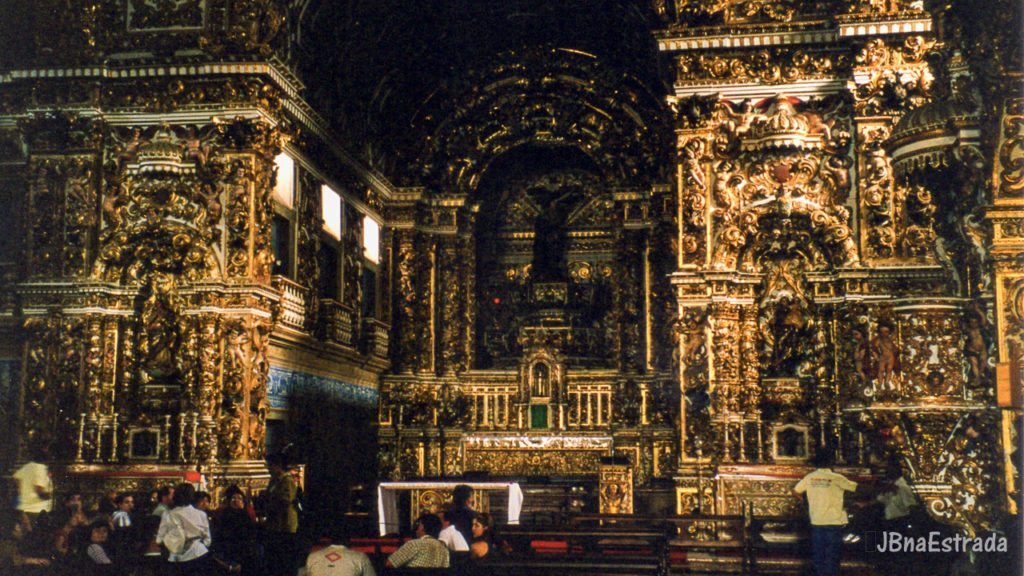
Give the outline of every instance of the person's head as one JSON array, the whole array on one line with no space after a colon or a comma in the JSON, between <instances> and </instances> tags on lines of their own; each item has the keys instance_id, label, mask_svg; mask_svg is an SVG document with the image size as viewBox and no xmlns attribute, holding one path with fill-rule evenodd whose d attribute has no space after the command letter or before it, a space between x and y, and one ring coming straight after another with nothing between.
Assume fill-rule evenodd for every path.
<instances>
[{"instance_id":1,"label":"person's head","mask_svg":"<svg viewBox=\"0 0 1024 576\"><path fill-rule=\"evenodd\" d=\"M442 529L442 524L441 519L435 514L427 513L421 515L416 521L415 529L417 538L428 535L434 538L438 538Z\"/></svg>"},{"instance_id":2,"label":"person's head","mask_svg":"<svg viewBox=\"0 0 1024 576\"><path fill-rule=\"evenodd\" d=\"M243 509L246 507L245 494L236 486L231 486L226 493L226 499L229 507L235 509Z\"/></svg>"},{"instance_id":3,"label":"person's head","mask_svg":"<svg viewBox=\"0 0 1024 576\"><path fill-rule=\"evenodd\" d=\"M65 508L58 511L54 511L53 516L54 519L52 525L57 528L63 530L70 530L74 528L74 522L76 515L70 508Z\"/></svg>"},{"instance_id":4,"label":"person's head","mask_svg":"<svg viewBox=\"0 0 1024 576\"><path fill-rule=\"evenodd\" d=\"M99 500L97 504L97 511L101 514L110 514L117 510L116 500L117 496L117 491L110 491L99 496Z\"/></svg>"},{"instance_id":5,"label":"person's head","mask_svg":"<svg viewBox=\"0 0 1024 576\"><path fill-rule=\"evenodd\" d=\"M115 499L115 503L118 510L125 512L131 512L134 506L134 499L132 495L128 494L119 494Z\"/></svg>"},{"instance_id":6,"label":"person's head","mask_svg":"<svg viewBox=\"0 0 1024 576\"><path fill-rule=\"evenodd\" d=\"M473 488L468 485L462 484L454 486L452 493L453 504L457 507L465 507L473 494Z\"/></svg>"},{"instance_id":7,"label":"person's head","mask_svg":"<svg viewBox=\"0 0 1024 576\"><path fill-rule=\"evenodd\" d=\"M95 520L89 525L90 535L90 542L95 543L100 543L105 542L108 538L110 529L107 520Z\"/></svg>"},{"instance_id":8,"label":"person's head","mask_svg":"<svg viewBox=\"0 0 1024 576\"><path fill-rule=\"evenodd\" d=\"M272 477L277 478L283 475L288 470L288 462L286 456L282 453L278 452L278 453L269 454L266 458L266 466Z\"/></svg>"},{"instance_id":9,"label":"person's head","mask_svg":"<svg viewBox=\"0 0 1024 576\"><path fill-rule=\"evenodd\" d=\"M210 506L210 494L204 491L198 491L194 493L193 502L193 506L198 509L203 511L207 511Z\"/></svg>"},{"instance_id":10,"label":"person's head","mask_svg":"<svg viewBox=\"0 0 1024 576\"><path fill-rule=\"evenodd\" d=\"M472 522L472 536L474 539L481 538L489 531L493 528L493 522L491 516L487 513L480 512L475 515Z\"/></svg>"},{"instance_id":11,"label":"person's head","mask_svg":"<svg viewBox=\"0 0 1024 576\"><path fill-rule=\"evenodd\" d=\"M188 506L192 503L195 492L194 487L189 483L185 482L178 485L174 488L173 495L173 501L174 507Z\"/></svg>"},{"instance_id":12,"label":"person's head","mask_svg":"<svg viewBox=\"0 0 1024 576\"><path fill-rule=\"evenodd\" d=\"M438 516L441 520L443 529L447 529L451 523L448 517L447 513L447 509L443 509L438 512Z\"/></svg>"},{"instance_id":13,"label":"person's head","mask_svg":"<svg viewBox=\"0 0 1024 576\"><path fill-rule=\"evenodd\" d=\"M816 453L812 459L812 464L817 468L831 468L834 464L834 456L832 450L828 448L821 448Z\"/></svg>"},{"instance_id":14,"label":"person's head","mask_svg":"<svg viewBox=\"0 0 1024 576\"><path fill-rule=\"evenodd\" d=\"M170 486L162 486L157 492L157 497L158 503L163 504L166 506L170 506L173 502L174 491L174 487Z\"/></svg>"},{"instance_id":15,"label":"person's head","mask_svg":"<svg viewBox=\"0 0 1024 576\"><path fill-rule=\"evenodd\" d=\"M80 493L72 493L67 496L64 501L64 506L69 509L77 512L82 510L83 503L82 502L82 497Z\"/></svg>"}]
</instances>

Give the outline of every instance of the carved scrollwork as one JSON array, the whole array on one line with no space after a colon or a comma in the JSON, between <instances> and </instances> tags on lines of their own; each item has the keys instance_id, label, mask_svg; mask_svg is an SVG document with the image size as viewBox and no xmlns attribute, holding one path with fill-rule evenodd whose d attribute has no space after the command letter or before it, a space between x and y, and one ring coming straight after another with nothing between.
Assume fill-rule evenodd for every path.
<instances>
[{"instance_id":1,"label":"carved scrollwork","mask_svg":"<svg viewBox=\"0 0 1024 576\"><path fill-rule=\"evenodd\" d=\"M858 179L862 209L863 227L866 231L866 256L874 258L887 258L895 256L897 252L896 235L896 222L902 209L900 204L895 201L894 181L890 162L881 143L888 137L889 129L881 126L862 129L859 144L860 167Z\"/></svg>"},{"instance_id":2,"label":"carved scrollwork","mask_svg":"<svg viewBox=\"0 0 1024 576\"><path fill-rule=\"evenodd\" d=\"M681 243L679 250L683 262L698 262L703 260L706 248L702 231L706 223L707 187L706 164L712 158L706 154L706 144L702 139L694 138L679 142L679 161L682 166L683 179L681 183L680 202L682 208Z\"/></svg>"},{"instance_id":3,"label":"carved scrollwork","mask_svg":"<svg viewBox=\"0 0 1024 576\"><path fill-rule=\"evenodd\" d=\"M998 156L1001 169L999 176L998 195L1002 197L1018 197L1024 194L1024 102L1016 101L1009 106L1006 114L1003 119L1002 133L1002 142L999 148Z\"/></svg>"},{"instance_id":4,"label":"carved scrollwork","mask_svg":"<svg viewBox=\"0 0 1024 576\"><path fill-rule=\"evenodd\" d=\"M687 54L677 58L677 82L684 83L704 80L757 81L773 84L788 83L803 79L814 78L843 73L850 69L851 62L848 55L840 52L813 52L798 48L772 48L759 50L753 54L728 54L722 55L703 53Z\"/></svg>"},{"instance_id":5,"label":"carved scrollwork","mask_svg":"<svg viewBox=\"0 0 1024 576\"><path fill-rule=\"evenodd\" d=\"M903 198L905 202L905 212L907 223L903 233L902 246L906 255L918 257L930 255L934 247L937 236L933 227L934 215L936 208L932 202L932 194L926 187L919 185L897 191L897 197Z\"/></svg>"}]
</instances>

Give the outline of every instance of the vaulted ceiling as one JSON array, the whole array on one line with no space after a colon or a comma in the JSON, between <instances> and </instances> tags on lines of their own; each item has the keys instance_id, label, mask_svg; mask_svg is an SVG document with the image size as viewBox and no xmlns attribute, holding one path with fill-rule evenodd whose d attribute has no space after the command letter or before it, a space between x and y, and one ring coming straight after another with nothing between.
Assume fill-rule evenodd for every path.
<instances>
[{"instance_id":1,"label":"vaulted ceiling","mask_svg":"<svg viewBox=\"0 0 1024 576\"><path fill-rule=\"evenodd\" d=\"M352 152L399 185L422 185L422 164L427 161L432 138L440 126L459 114L481 82L497 82L509 66L529 61L549 69L537 71L541 76L553 74L552 60L587 60L590 70L601 70L602 77L628 78L633 93L643 93L647 103L660 101L669 88L659 64L652 29L659 27L649 3L641 0L422 0L314 0L302 11L299 68L308 89L306 96L334 126ZM526 106L523 102L503 101L493 105ZM517 77L530 74L520 69ZM608 81L600 89L609 90Z\"/></svg>"}]
</instances>

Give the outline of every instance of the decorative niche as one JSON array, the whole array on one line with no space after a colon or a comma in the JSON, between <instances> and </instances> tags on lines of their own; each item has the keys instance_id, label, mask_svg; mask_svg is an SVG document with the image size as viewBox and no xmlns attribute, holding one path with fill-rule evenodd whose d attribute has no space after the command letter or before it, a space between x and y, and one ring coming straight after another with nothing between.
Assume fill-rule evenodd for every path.
<instances>
[{"instance_id":1,"label":"decorative niche","mask_svg":"<svg viewBox=\"0 0 1024 576\"><path fill-rule=\"evenodd\" d=\"M155 460L159 458L161 438L161 431L159 427L151 427L147 428L136 428L129 431L129 454L132 459L143 460Z\"/></svg>"},{"instance_id":2,"label":"decorative niche","mask_svg":"<svg viewBox=\"0 0 1024 576\"><path fill-rule=\"evenodd\" d=\"M790 424L777 424L772 427L772 456L775 461L805 461L809 455L809 433L806 424Z\"/></svg>"}]
</instances>

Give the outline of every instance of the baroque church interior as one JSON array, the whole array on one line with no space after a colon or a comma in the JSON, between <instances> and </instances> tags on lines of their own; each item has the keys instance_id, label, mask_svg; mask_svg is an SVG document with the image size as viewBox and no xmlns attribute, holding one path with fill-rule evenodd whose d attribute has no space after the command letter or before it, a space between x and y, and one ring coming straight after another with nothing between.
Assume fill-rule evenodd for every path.
<instances>
[{"instance_id":1,"label":"baroque church interior","mask_svg":"<svg viewBox=\"0 0 1024 576\"><path fill-rule=\"evenodd\" d=\"M975 536L1017 514L1024 321L1024 99L1021 94L1021 4L1010 0L595 0L591 1L201 0L38 0L10 8L0 33L0 306L0 430L3 473L45 449L58 491L146 490L198 472L213 491L235 484L257 492L267 483L264 455L288 446L303 467L309 503L321 511L376 514L374 486L381 481L481 478L514 479L537 490L563 482L582 492L580 506L607 513L801 515L790 491L816 452L833 451L842 470L869 479L897 466L933 520Z\"/></svg>"}]
</instances>

